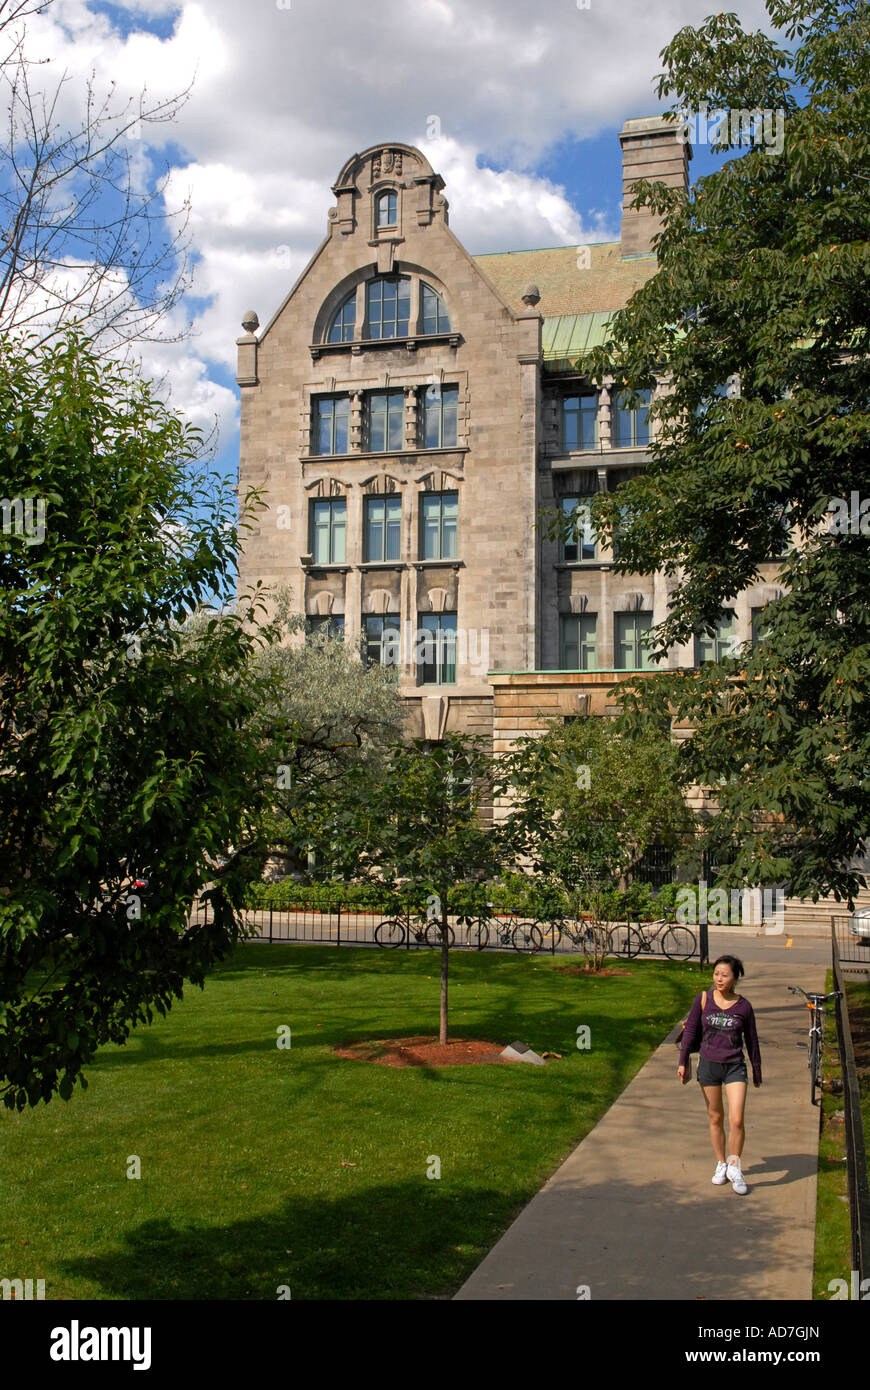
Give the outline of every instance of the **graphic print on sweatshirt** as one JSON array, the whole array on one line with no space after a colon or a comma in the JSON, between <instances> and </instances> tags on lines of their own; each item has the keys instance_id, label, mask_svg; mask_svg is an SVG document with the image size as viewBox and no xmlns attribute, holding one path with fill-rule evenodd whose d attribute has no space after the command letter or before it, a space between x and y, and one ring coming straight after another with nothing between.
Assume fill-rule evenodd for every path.
<instances>
[{"instance_id":1,"label":"graphic print on sweatshirt","mask_svg":"<svg viewBox=\"0 0 870 1390\"><path fill-rule=\"evenodd\" d=\"M732 1010L729 1012L710 1012L706 1014L704 1020L706 1024L720 1029L727 1030L733 1028L737 1021Z\"/></svg>"}]
</instances>

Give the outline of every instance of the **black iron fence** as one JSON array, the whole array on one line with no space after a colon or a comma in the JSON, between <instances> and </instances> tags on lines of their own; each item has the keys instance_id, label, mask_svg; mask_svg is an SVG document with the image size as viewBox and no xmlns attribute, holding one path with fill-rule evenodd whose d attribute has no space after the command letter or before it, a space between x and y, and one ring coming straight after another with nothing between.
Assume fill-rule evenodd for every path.
<instances>
[{"instance_id":1,"label":"black iron fence","mask_svg":"<svg viewBox=\"0 0 870 1390\"><path fill-rule=\"evenodd\" d=\"M637 935L630 938L631 948L626 948L627 931L618 924L603 925L576 921L562 924L507 911L494 911L482 917L448 916L449 939L452 949L531 952L568 955L589 954L606 939L608 926L617 929L609 954L649 956L701 960L702 928L678 928L679 936L668 935L666 924L634 922L627 925L643 939L639 951ZM269 943L300 942L381 947L385 949L440 948L440 924L421 915L397 913L394 907L375 908L344 905L317 907L301 903L291 909L263 908L245 909L241 915L248 939ZM208 921L209 903L201 898L193 907L191 921Z\"/></svg>"},{"instance_id":2,"label":"black iron fence","mask_svg":"<svg viewBox=\"0 0 870 1390\"><path fill-rule=\"evenodd\" d=\"M836 1020L843 1086L844 1117L852 1247L852 1269L857 1271L859 1282L870 1276L870 1193L859 1079L856 1066L845 986L849 973L857 973L853 966L851 972L845 962L855 960L854 952L861 950L850 928L850 918L831 917L832 967L835 989L843 993L836 1001ZM864 944L864 965L870 964L870 953Z\"/></svg>"}]
</instances>

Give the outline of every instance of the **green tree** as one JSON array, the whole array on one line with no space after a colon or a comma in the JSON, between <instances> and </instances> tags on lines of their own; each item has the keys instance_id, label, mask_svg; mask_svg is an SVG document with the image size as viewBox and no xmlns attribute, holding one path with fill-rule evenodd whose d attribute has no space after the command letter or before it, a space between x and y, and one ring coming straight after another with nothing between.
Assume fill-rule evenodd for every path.
<instances>
[{"instance_id":1,"label":"green tree","mask_svg":"<svg viewBox=\"0 0 870 1390\"><path fill-rule=\"evenodd\" d=\"M383 749L402 738L407 708L399 693L396 667L364 663L362 650L325 633L306 633L306 618L293 609L290 589L282 588L269 595L273 611L272 640L252 654L253 670L265 698L250 723L250 736L260 741L271 793L271 809L252 826L252 836L235 846L220 874L238 872L254 878L266 855L286 870L307 866L307 850L315 841L322 842L322 822L329 813L331 787L342 780L350 766L380 757ZM219 615L199 611L185 624L184 637L189 644L197 644L216 621L235 621L233 614Z\"/></svg>"},{"instance_id":2,"label":"green tree","mask_svg":"<svg viewBox=\"0 0 870 1390\"><path fill-rule=\"evenodd\" d=\"M694 672L659 674L628 698L633 718L668 708L695 728L683 747L682 779L716 788L720 834L736 851L729 880L762 883L788 880L798 895L852 894L861 882L848 866L870 826L870 545L860 506L870 495L870 14L866 0L767 0L769 17L793 44L790 50L759 34L745 34L733 13L682 30L665 50L659 93L674 98L673 111L765 109L785 116L782 151L755 141L694 185L689 197L655 183L638 186L637 199L663 214L666 226L657 241L658 272L611 322L612 342L586 359L586 368L598 379L608 373L635 392L664 377L670 389L653 406L660 428L647 472L594 504L595 524L608 537L620 526L619 572L664 572L672 589L668 618L653 633L659 654L713 625L726 602L759 578L763 563L780 554L783 595L765 607L763 638L737 658ZM718 143L726 151L735 143L729 123Z\"/></svg>"},{"instance_id":3,"label":"green tree","mask_svg":"<svg viewBox=\"0 0 870 1390\"><path fill-rule=\"evenodd\" d=\"M265 736L248 737L271 693L252 658L272 637L256 592L230 620L209 622L195 647L184 646L178 626L203 600L224 597L232 583L237 540L235 491L200 465L198 439L130 371L98 362L80 337L41 348L6 342L0 350L0 447L5 491L0 550L0 1091L8 1108L68 1096L101 1043L125 1041L133 1026L169 1009L188 979L201 985L206 968L229 951L240 932L232 873L213 889L214 911L209 925L188 926L190 904L230 845L246 840L269 805Z\"/></svg>"},{"instance_id":4,"label":"green tree","mask_svg":"<svg viewBox=\"0 0 870 1390\"><path fill-rule=\"evenodd\" d=\"M511 786L513 799L504 833L515 852L523 852L544 886L555 886L566 915L577 918L590 909L595 923L595 944L590 956L596 969L601 967L610 927L621 916L628 879L649 846L657 844L686 852L695 836L694 818L681 793L678 751L666 732L650 723L635 733L623 732L612 719L594 717L561 724L553 720L544 736L521 739L503 768Z\"/></svg>"},{"instance_id":5,"label":"green tree","mask_svg":"<svg viewBox=\"0 0 870 1390\"><path fill-rule=\"evenodd\" d=\"M503 837L487 813L503 785L483 739L450 733L437 745L418 739L392 746L376 759L353 765L334 794L330 813L322 822L323 854L332 871L348 879L362 878L381 884L391 897L441 923L440 1011L439 1042L448 1041L448 918L459 899L465 912L476 884L481 908L485 881L496 876L503 864Z\"/></svg>"}]
</instances>

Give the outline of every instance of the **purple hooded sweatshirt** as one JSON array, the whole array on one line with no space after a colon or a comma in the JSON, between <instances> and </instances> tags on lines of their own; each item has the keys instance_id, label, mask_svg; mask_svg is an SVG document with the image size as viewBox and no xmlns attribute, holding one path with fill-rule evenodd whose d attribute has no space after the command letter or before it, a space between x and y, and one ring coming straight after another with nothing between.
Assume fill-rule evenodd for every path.
<instances>
[{"instance_id":1,"label":"purple hooded sweatshirt","mask_svg":"<svg viewBox=\"0 0 870 1390\"><path fill-rule=\"evenodd\" d=\"M695 998L688 1016L681 1045L679 1065L686 1065L691 1051L695 1049L700 1041L700 1056L712 1062L727 1063L743 1061L743 1045L744 1039L751 1064L754 1082L759 1085L762 1080L760 1052L753 1009L748 1000L742 996L726 1010L714 1004L714 990L708 990L705 1009L702 1017L700 992Z\"/></svg>"}]
</instances>

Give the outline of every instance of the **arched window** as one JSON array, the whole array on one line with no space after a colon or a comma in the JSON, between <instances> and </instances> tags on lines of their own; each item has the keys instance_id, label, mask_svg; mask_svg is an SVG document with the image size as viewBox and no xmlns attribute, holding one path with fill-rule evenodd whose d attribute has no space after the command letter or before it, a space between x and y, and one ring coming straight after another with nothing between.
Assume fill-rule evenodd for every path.
<instances>
[{"instance_id":1,"label":"arched window","mask_svg":"<svg viewBox=\"0 0 870 1390\"><path fill-rule=\"evenodd\" d=\"M347 342L352 341L354 336L356 291L353 291L344 301L334 316L327 339L328 342Z\"/></svg>"},{"instance_id":2,"label":"arched window","mask_svg":"<svg viewBox=\"0 0 870 1390\"><path fill-rule=\"evenodd\" d=\"M397 194L393 192L385 192L378 196L377 203L376 225L378 229L397 226Z\"/></svg>"},{"instance_id":3,"label":"arched window","mask_svg":"<svg viewBox=\"0 0 870 1390\"><path fill-rule=\"evenodd\" d=\"M449 316L441 296L434 290L427 285L423 283L422 291L423 334L432 334L450 332Z\"/></svg>"},{"instance_id":4,"label":"arched window","mask_svg":"<svg viewBox=\"0 0 870 1390\"><path fill-rule=\"evenodd\" d=\"M406 276L376 278L367 284L367 330L369 339L388 339L408 336L410 313L410 278Z\"/></svg>"}]
</instances>

